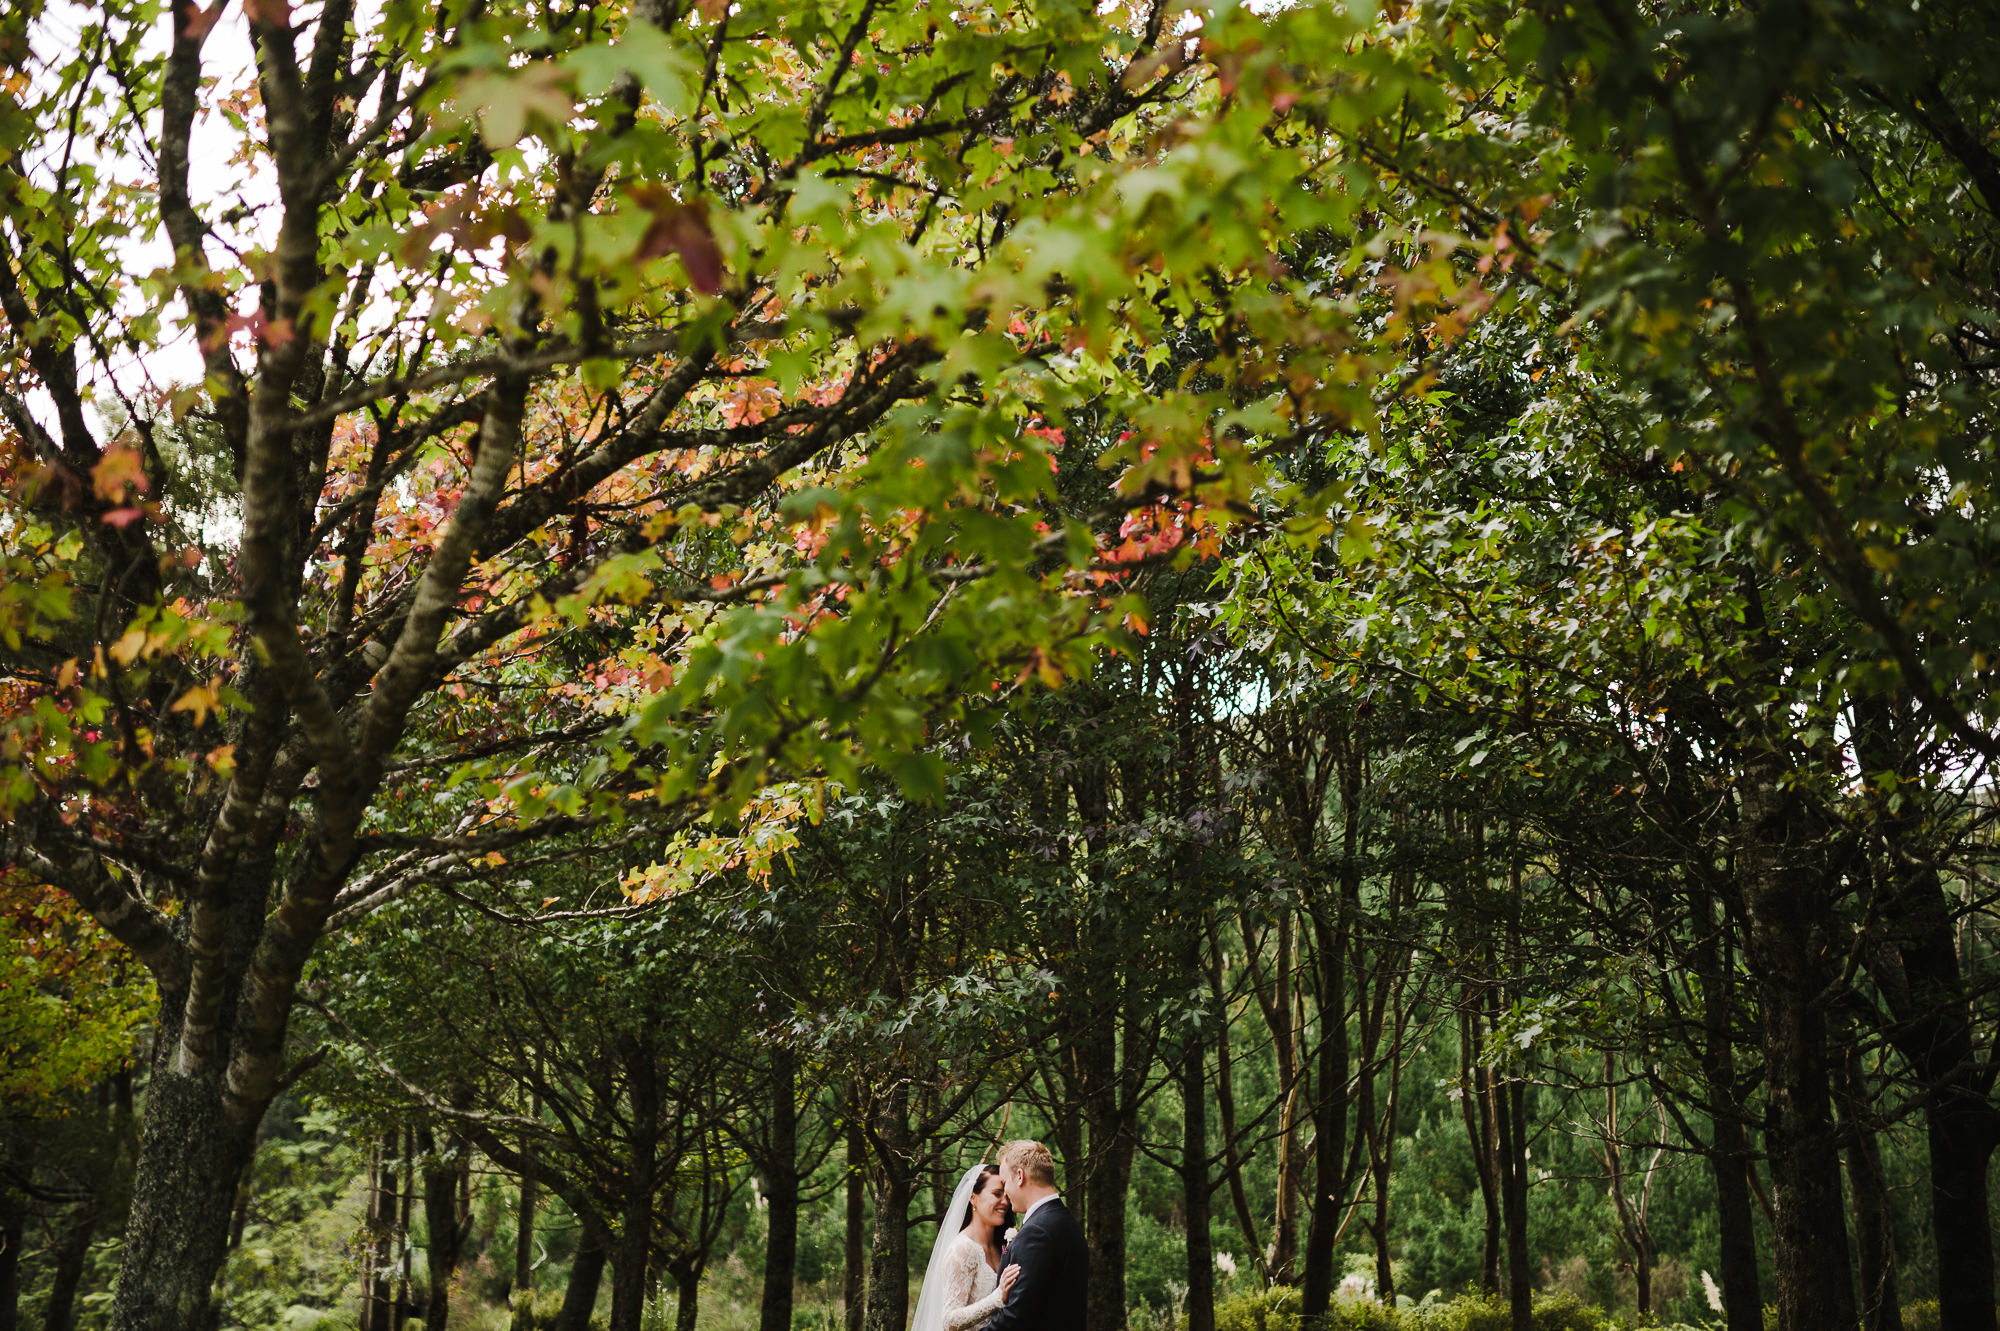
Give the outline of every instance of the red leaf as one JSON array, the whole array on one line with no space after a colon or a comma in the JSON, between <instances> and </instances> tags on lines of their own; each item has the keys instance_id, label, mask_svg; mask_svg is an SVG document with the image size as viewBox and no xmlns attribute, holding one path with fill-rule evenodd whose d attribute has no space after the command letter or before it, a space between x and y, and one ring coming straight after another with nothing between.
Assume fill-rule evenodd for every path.
<instances>
[{"instance_id":1,"label":"red leaf","mask_svg":"<svg viewBox=\"0 0 2000 1331\"><path fill-rule=\"evenodd\" d=\"M661 186L639 185L631 190L634 200L650 210L653 218L634 257L642 260L671 252L679 256L695 289L703 295L714 295L722 288L722 254L709 227L703 202L682 203Z\"/></svg>"},{"instance_id":2,"label":"red leaf","mask_svg":"<svg viewBox=\"0 0 2000 1331\"><path fill-rule=\"evenodd\" d=\"M108 511L102 515L101 521L119 530L144 517L144 509L137 507L124 507Z\"/></svg>"}]
</instances>

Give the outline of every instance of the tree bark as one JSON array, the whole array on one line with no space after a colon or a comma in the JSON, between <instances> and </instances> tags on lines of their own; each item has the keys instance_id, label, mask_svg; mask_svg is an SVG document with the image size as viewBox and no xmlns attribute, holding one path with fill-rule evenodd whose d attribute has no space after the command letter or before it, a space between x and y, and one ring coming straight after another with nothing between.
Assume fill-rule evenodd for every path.
<instances>
[{"instance_id":1,"label":"tree bark","mask_svg":"<svg viewBox=\"0 0 2000 1331\"><path fill-rule=\"evenodd\" d=\"M223 1073L218 1067L190 1076L174 1069L172 1053L178 1046L176 1023L169 1021L162 1027L145 1098L141 1144L133 1184L132 1205L126 1227L121 1269L140 1278L119 1279L114 1292L111 1324L115 1331L202 1331L207 1324L213 1281L226 1257L234 1198L253 1151L256 1119L233 1118L224 1110ZM163 1015L180 1007L172 995L162 998Z\"/></svg>"},{"instance_id":2,"label":"tree bark","mask_svg":"<svg viewBox=\"0 0 2000 1331\"><path fill-rule=\"evenodd\" d=\"M1215 1331L1215 1265L1210 1236L1210 1184L1205 1105L1208 1087L1203 1048L1198 1038L1191 1038L1182 1058L1183 1139L1181 1164L1183 1201L1186 1219L1187 1331ZM1199 967L1198 942L1190 965Z\"/></svg>"},{"instance_id":3,"label":"tree bark","mask_svg":"<svg viewBox=\"0 0 2000 1331\"><path fill-rule=\"evenodd\" d=\"M699 1307L699 1287L703 1269L702 1264L690 1262L676 1265L674 1272L676 1287L676 1308L675 1331L694 1331L697 1324Z\"/></svg>"},{"instance_id":4,"label":"tree bark","mask_svg":"<svg viewBox=\"0 0 2000 1331\"><path fill-rule=\"evenodd\" d=\"M1727 915L1718 915L1713 893L1703 889L1695 900L1700 934L1694 951L1702 985L1704 1038L1702 1064L1711 1102L1715 1105L1708 1155L1717 1195L1718 1259L1726 1331L1762 1331L1762 1306L1752 1198L1749 1175L1750 1144L1735 1066L1735 990L1734 963L1726 931Z\"/></svg>"},{"instance_id":5,"label":"tree bark","mask_svg":"<svg viewBox=\"0 0 2000 1331\"><path fill-rule=\"evenodd\" d=\"M870 1242L864 1331L904 1331L908 1318L908 1212L914 1184L908 1153L908 1086L900 1080L886 1094L874 1117L875 1157L873 1162L874 1220Z\"/></svg>"},{"instance_id":6,"label":"tree bark","mask_svg":"<svg viewBox=\"0 0 2000 1331\"><path fill-rule=\"evenodd\" d=\"M523 1172L519 1177L516 1216L515 1258L511 1294L512 1308L511 1331L533 1331L533 1255L538 1186L531 1172ZM523 1143L523 1153L533 1150L530 1144Z\"/></svg>"},{"instance_id":7,"label":"tree bark","mask_svg":"<svg viewBox=\"0 0 2000 1331\"><path fill-rule=\"evenodd\" d=\"M1532 1331L1532 1281L1527 1229L1527 1165L1524 1087L1517 1078L1497 1086L1493 1095L1501 1201L1506 1240L1507 1288L1513 1331Z\"/></svg>"},{"instance_id":8,"label":"tree bark","mask_svg":"<svg viewBox=\"0 0 2000 1331\"><path fill-rule=\"evenodd\" d=\"M610 1241L608 1230L602 1221L587 1211L579 1211L581 1233L554 1331L589 1331L591 1316L596 1303L603 1273L609 1257Z\"/></svg>"},{"instance_id":9,"label":"tree bark","mask_svg":"<svg viewBox=\"0 0 2000 1331\"><path fill-rule=\"evenodd\" d=\"M768 1223L759 1331L791 1331L794 1283L796 1271L800 1189L797 1162L797 1092L794 1054L788 1047L778 1046L771 1053L771 1124L762 1171Z\"/></svg>"},{"instance_id":10,"label":"tree bark","mask_svg":"<svg viewBox=\"0 0 2000 1331\"><path fill-rule=\"evenodd\" d=\"M18 1314L20 1290L20 1256L25 1229L24 1209L15 1193L5 1186L0 1186L0 1331L18 1331Z\"/></svg>"},{"instance_id":11,"label":"tree bark","mask_svg":"<svg viewBox=\"0 0 2000 1331\"><path fill-rule=\"evenodd\" d=\"M866 1267L864 1238L866 1223L866 1149L865 1136L852 1107L854 1093L850 1092L849 1120L846 1126L846 1164L842 1294L845 1331L862 1331L865 1319Z\"/></svg>"},{"instance_id":12,"label":"tree bark","mask_svg":"<svg viewBox=\"0 0 2000 1331\"><path fill-rule=\"evenodd\" d=\"M446 1141L447 1158L438 1157L438 1144L428 1124L418 1128L417 1146L422 1154L423 1199L428 1238L426 1249L427 1294L424 1323L427 1331L444 1331L448 1320L451 1288L461 1261L468 1217L460 1213L459 1199L461 1180L469 1169L464 1141L453 1138Z\"/></svg>"},{"instance_id":13,"label":"tree bark","mask_svg":"<svg viewBox=\"0 0 2000 1331\"><path fill-rule=\"evenodd\" d=\"M70 1331L74 1321L74 1302L80 1285L89 1248L97 1227L99 1201L92 1199L63 1231L56 1253L50 1288L44 1306L43 1331Z\"/></svg>"},{"instance_id":14,"label":"tree bark","mask_svg":"<svg viewBox=\"0 0 2000 1331\"><path fill-rule=\"evenodd\" d=\"M1768 1111L1765 1140L1770 1162L1779 1331L1813 1331L1856 1324L1848 1245L1841 1188L1838 1136L1832 1120L1825 1014L1816 1001L1829 977L1822 974L1812 936L1828 905L1825 878L1814 866L1814 830L1796 794L1785 789L1779 757L1761 748L1744 761L1741 784L1743 836L1738 859L1750 924L1746 955L1757 983Z\"/></svg>"},{"instance_id":15,"label":"tree bark","mask_svg":"<svg viewBox=\"0 0 2000 1331\"><path fill-rule=\"evenodd\" d=\"M1497 1158L1497 1139L1493 1079L1479 1060L1478 1033L1483 1021L1474 1009L1460 1007L1460 1074L1467 1086L1459 1102L1474 1162L1484 1218L1480 1284L1483 1294L1494 1295L1500 1291L1500 1261L1503 1245L1503 1233Z\"/></svg>"},{"instance_id":16,"label":"tree bark","mask_svg":"<svg viewBox=\"0 0 2000 1331\"><path fill-rule=\"evenodd\" d=\"M1888 1191L1858 1050L1850 1043L1841 1064L1839 1091L1840 1114L1848 1140L1847 1158L1860 1280L1861 1331L1903 1331L1897 1265L1890 1229L1890 1209Z\"/></svg>"}]
</instances>

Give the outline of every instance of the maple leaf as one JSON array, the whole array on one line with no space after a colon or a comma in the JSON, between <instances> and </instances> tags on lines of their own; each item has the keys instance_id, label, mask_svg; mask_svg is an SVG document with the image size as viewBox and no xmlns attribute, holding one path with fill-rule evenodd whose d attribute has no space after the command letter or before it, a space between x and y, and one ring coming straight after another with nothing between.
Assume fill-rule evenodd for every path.
<instances>
[{"instance_id":1,"label":"maple leaf","mask_svg":"<svg viewBox=\"0 0 2000 1331\"><path fill-rule=\"evenodd\" d=\"M663 187L641 183L629 190L634 201L651 212L652 218L634 256L639 261L672 252L680 258L694 288L703 295L714 295L721 290L723 273L722 254L710 228L704 202L684 203Z\"/></svg>"},{"instance_id":2,"label":"maple leaf","mask_svg":"<svg viewBox=\"0 0 2000 1331\"><path fill-rule=\"evenodd\" d=\"M148 481L144 471L142 460L137 450L122 446L114 446L106 449L102 457L92 470L93 488L97 497L106 501L116 501L126 497L128 486L133 493L144 494L148 488Z\"/></svg>"}]
</instances>

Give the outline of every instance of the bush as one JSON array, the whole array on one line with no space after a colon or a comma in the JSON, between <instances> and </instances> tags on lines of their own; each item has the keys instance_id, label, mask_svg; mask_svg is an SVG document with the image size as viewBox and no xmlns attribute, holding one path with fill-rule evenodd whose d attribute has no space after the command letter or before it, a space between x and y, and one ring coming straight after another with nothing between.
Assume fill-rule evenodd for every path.
<instances>
[{"instance_id":1,"label":"bush","mask_svg":"<svg viewBox=\"0 0 2000 1331\"><path fill-rule=\"evenodd\" d=\"M1219 1303L1215 1313L1215 1331L1298 1331L1303 1296L1297 1288L1282 1286L1275 1286L1267 1290L1247 1293Z\"/></svg>"},{"instance_id":2,"label":"bush","mask_svg":"<svg viewBox=\"0 0 2000 1331\"><path fill-rule=\"evenodd\" d=\"M1940 1304L1937 1299L1913 1302L1902 1309L1904 1331L1937 1331L1941 1324Z\"/></svg>"}]
</instances>

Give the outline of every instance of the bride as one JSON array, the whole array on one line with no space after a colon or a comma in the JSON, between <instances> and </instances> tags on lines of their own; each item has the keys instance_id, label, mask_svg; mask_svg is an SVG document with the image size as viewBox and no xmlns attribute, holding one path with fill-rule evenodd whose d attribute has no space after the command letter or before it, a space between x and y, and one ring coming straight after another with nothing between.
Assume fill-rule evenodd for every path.
<instances>
[{"instance_id":1,"label":"bride","mask_svg":"<svg viewBox=\"0 0 2000 1331\"><path fill-rule=\"evenodd\" d=\"M997 1164L982 1164L966 1171L945 1211L924 1278L910 1331L970 1331L999 1310L1019 1275L1018 1265L1000 1269L1002 1240L1011 1216Z\"/></svg>"}]
</instances>

